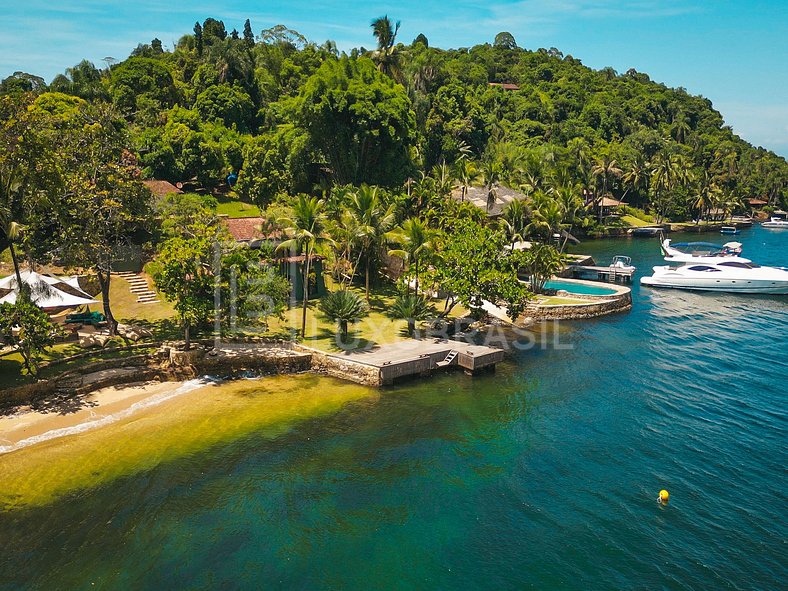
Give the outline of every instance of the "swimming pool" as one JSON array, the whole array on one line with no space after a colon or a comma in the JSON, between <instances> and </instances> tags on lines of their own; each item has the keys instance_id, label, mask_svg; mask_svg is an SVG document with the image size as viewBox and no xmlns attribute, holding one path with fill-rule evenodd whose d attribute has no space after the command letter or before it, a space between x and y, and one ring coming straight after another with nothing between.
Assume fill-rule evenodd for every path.
<instances>
[{"instance_id":1,"label":"swimming pool","mask_svg":"<svg viewBox=\"0 0 788 591\"><path fill-rule=\"evenodd\" d=\"M608 287L598 286L559 280L550 280L545 283L545 288L549 289L562 290L566 291L570 293L585 295L598 295L600 296L617 294L616 290Z\"/></svg>"}]
</instances>

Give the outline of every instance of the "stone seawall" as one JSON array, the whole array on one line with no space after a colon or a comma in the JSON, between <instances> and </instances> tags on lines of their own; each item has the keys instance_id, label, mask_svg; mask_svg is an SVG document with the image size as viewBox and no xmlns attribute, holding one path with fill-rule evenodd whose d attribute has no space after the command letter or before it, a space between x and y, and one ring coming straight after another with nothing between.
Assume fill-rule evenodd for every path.
<instances>
[{"instance_id":1,"label":"stone seawall","mask_svg":"<svg viewBox=\"0 0 788 591\"><path fill-rule=\"evenodd\" d=\"M336 356L331 356L322 351L294 343L292 350L311 354L311 370L316 373L348 380L363 385L376 387L382 384L380 371L378 367L340 358Z\"/></svg>"},{"instance_id":2,"label":"stone seawall","mask_svg":"<svg viewBox=\"0 0 788 591\"><path fill-rule=\"evenodd\" d=\"M527 307L523 315L536 321L545 320L563 320L591 318L630 310L632 306L631 291L615 296L612 300L610 296L582 296L591 300L588 304L555 305Z\"/></svg>"},{"instance_id":3,"label":"stone seawall","mask_svg":"<svg viewBox=\"0 0 788 591\"><path fill-rule=\"evenodd\" d=\"M179 351L174 344L164 345L153 353L99 361L86 364L47 380L0 391L0 409L29 404L35 405L40 400L54 398L66 400L71 397L84 396L102 388L127 385L155 380L166 381L177 381L205 374L232 375L242 372L252 372L258 375L303 373L311 369L312 353L294 351L290 343L267 343L259 341L252 343L222 343L221 348L208 350L198 345L190 351Z\"/></svg>"}]
</instances>

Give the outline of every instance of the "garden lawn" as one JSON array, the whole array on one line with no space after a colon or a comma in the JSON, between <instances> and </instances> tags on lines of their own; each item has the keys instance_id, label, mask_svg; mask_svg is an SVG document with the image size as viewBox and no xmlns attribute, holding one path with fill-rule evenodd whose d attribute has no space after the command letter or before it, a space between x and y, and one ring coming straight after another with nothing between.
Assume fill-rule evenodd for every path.
<instances>
[{"instance_id":1,"label":"garden lawn","mask_svg":"<svg viewBox=\"0 0 788 591\"><path fill-rule=\"evenodd\" d=\"M227 215L231 218L259 217L261 213L259 208L252 204L226 196L219 196L217 199L218 205L216 210L218 215Z\"/></svg>"}]
</instances>

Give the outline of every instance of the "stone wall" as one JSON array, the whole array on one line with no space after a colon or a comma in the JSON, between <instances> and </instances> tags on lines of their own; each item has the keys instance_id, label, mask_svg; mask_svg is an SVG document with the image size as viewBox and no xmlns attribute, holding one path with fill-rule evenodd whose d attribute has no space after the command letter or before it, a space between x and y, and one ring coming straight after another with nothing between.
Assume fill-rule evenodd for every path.
<instances>
[{"instance_id":1,"label":"stone wall","mask_svg":"<svg viewBox=\"0 0 788 591\"><path fill-rule=\"evenodd\" d=\"M543 320L563 320L591 318L629 310L632 306L631 291L626 292L612 298L608 296L582 296L597 301L592 301L587 304L540 306L528 307L522 316L536 321Z\"/></svg>"},{"instance_id":2,"label":"stone wall","mask_svg":"<svg viewBox=\"0 0 788 591\"><path fill-rule=\"evenodd\" d=\"M226 350L219 350L215 355L199 346L188 352L179 351L171 345L165 345L153 353L99 361L86 364L50 379L14 388L5 389L0 392L0 408L9 408L25 404L33 404L39 400L54 396L66 398L73 396L82 396L103 388L155 380L172 381L186 379L203 374L232 375L239 372L248 371L260 375L308 372L312 364L312 353L294 351L289 343L268 343L260 341L253 344L225 344Z\"/></svg>"},{"instance_id":3,"label":"stone wall","mask_svg":"<svg viewBox=\"0 0 788 591\"><path fill-rule=\"evenodd\" d=\"M378 387L382 384L380 371L378 367L344 359L329 355L322 351L301 345L295 343L293 350L311 354L311 370L316 373L335 377L355 382L362 385Z\"/></svg>"}]
</instances>

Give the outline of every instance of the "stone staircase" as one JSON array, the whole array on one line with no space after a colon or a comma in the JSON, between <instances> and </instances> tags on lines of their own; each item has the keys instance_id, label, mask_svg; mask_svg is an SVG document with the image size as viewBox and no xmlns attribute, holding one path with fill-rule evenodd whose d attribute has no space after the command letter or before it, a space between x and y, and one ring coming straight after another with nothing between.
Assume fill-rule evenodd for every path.
<instances>
[{"instance_id":1,"label":"stone staircase","mask_svg":"<svg viewBox=\"0 0 788 591\"><path fill-rule=\"evenodd\" d=\"M130 289L131 293L137 296L137 303L146 304L158 303L160 301L156 292L150 289L146 278L145 278L139 274L131 272L120 272L116 274L127 281L130 285Z\"/></svg>"}]
</instances>

